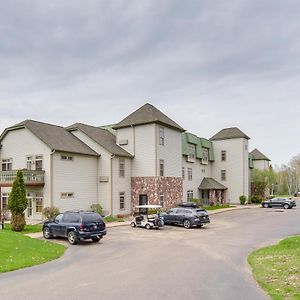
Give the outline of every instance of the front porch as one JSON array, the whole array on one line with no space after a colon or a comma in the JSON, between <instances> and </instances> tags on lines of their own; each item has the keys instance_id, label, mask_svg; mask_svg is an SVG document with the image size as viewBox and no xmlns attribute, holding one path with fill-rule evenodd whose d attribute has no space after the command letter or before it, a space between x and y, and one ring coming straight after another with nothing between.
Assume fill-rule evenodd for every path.
<instances>
[{"instance_id":1,"label":"front porch","mask_svg":"<svg viewBox=\"0 0 300 300\"><path fill-rule=\"evenodd\" d=\"M208 205L221 205L226 204L226 193L227 187L218 182L214 179L213 178L205 177L199 186L199 190L200 196L203 200L203 204Z\"/></svg>"}]
</instances>

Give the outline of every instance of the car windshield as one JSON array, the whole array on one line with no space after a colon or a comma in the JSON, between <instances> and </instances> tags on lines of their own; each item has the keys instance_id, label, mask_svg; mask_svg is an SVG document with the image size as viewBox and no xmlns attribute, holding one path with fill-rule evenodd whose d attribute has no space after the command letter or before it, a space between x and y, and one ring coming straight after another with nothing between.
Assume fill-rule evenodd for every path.
<instances>
[{"instance_id":1,"label":"car windshield","mask_svg":"<svg viewBox=\"0 0 300 300\"><path fill-rule=\"evenodd\" d=\"M95 213L87 213L82 215L82 220L85 222L100 222L101 220L101 216L99 214Z\"/></svg>"},{"instance_id":2,"label":"car windshield","mask_svg":"<svg viewBox=\"0 0 300 300\"><path fill-rule=\"evenodd\" d=\"M197 209L196 212L198 213L203 212L207 212L203 209Z\"/></svg>"}]
</instances>

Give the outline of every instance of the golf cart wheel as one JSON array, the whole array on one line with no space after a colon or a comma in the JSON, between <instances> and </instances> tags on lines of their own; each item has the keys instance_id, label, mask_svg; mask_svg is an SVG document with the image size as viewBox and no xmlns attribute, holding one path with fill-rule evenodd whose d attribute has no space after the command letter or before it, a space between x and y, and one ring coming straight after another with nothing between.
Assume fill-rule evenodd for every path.
<instances>
[{"instance_id":1,"label":"golf cart wheel","mask_svg":"<svg viewBox=\"0 0 300 300\"><path fill-rule=\"evenodd\" d=\"M284 204L283 207L284 209L288 209L289 207L289 205L288 204Z\"/></svg>"},{"instance_id":2,"label":"golf cart wheel","mask_svg":"<svg viewBox=\"0 0 300 300\"><path fill-rule=\"evenodd\" d=\"M134 222L130 222L132 223L130 224L132 228L136 227L136 224Z\"/></svg>"},{"instance_id":3,"label":"golf cart wheel","mask_svg":"<svg viewBox=\"0 0 300 300\"><path fill-rule=\"evenodd\" d=\"M263 206L264 208L268 208L269 206L266 202Z\"/></svg>"},{"instance_id":4,"label":"golf cart wheel","mask_svg":"<svg viewBox=\"0 0 300 300\"><path fill-rule=\"evenodd\" d=\"M151 225L150 224L146 224L145 228L148 230L152 229L151 228Z\"/></svg>"},{"instance_id":5,"label":"golf cart wheel","mask_svg":"<svg viewBox=\"0 0 300 300\"><path fill-rule=\"evenodd\" d=\"M187 229L190 229L191 228L191 224L190 220L187 219L183 221L183 227Z\"/></svg>"}]
</instances>

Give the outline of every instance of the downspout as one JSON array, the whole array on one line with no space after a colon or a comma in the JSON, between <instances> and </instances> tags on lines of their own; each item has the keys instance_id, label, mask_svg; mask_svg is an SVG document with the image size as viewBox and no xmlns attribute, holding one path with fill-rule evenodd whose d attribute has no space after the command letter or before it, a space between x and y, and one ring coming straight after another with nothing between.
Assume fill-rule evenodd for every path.
<instances>
[{"instance_id":1,"label":"downspout","mask_svg":"<svg viewBox=\"0 0 300 300\"><path fill-rule=\"evenodd\" d=\"M115 156L113 153L110 158L110 175L111 179L110 184L110 194L111 214L113 217L113 160Z\"/></svg>"},{"instance_id":2,"label":"downspout","mask_svg":"<svg viewBox=\"0 0 300 300\"><path fill-rule=\"evenodd\" d=\"M53 195L53 154L57 151L53 149L50 154L50 205L51 207L54 206Z\"/></svg>"}]
</instances>

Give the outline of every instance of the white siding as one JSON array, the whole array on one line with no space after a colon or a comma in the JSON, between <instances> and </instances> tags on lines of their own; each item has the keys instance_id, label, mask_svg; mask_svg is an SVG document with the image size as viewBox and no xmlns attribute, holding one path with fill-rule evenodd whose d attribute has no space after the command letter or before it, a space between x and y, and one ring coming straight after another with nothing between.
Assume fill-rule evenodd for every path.
<instances>
[{"instance_id":1,"label":"white siding","mask_svg":"<svg viewBox=\"0 0 300 300\"><path fill-rule=\"evenodd\" d=\"M97 157L77 154L67 154L73 156L73 161L67 161L61 160L61 153L55 152L53 155L53 198L54 206L56 206L62 211L76 209L89 209L90 205L97 202ZM74 193L74 198L68 199L61 199L61 192L67 192Z\"/></svg>"},{"instance_id":2,"label":"white siding","mask_svg":"<svg viewBox=\"0 0 300 300\"><path fill-rule=\"evenodd\" d=\"M156 125L156 129L157 135L156 133L157 155L157 169L156 176L159 176L159 162L161 159L164 160L164 176L169 177L181 177L182 157L182 133L178 131L160 125ZM159 145L159 131L160 127L164 128L164 145Z\"/></svg>"},{"instance_id":3,"label":"white siding","mask_svg":"<svg viewBox=\"0 0 300 300\"><path fill-rule=\"evenodd\" d=\"M253 167L256 169L263 170L267 170L269 167L269 161L265 160L253 160Z\"/></svg>"},{"instance_id":4,"label":"white siding","mask_svg":"<svg viewBox=\"0 0 300 300\"><path fill-rule=\"evenodd\" d=\"M119 145L128 152L133 155L135 155L135 142L134 135L135 127L126 127L128 128L123 128L116 130L116 143ZM128 144L126 145L120 145L120 141L126 141L127 139Z\"/></svg>"},{"instance_id":5,"label":"white siding","mask_svg":"<svg viewBox=\"0 0 300 300\"><path fill-rule=\"evenodd\" d=\"M208 161L208 164L202 164L200 163L200 159L196 159L196 161L194 162L187 162L186 160L187 156L182 156L182 167L184 167L185 174L185 178L183 181L183 200L187 202L187 191L189 190L193 190L194 199L195 198L201 198L201 196L198 188L202 181L204 177L211 177L212 175L212 163ZM188 181L188 168L192 168L192 181Z\"/></svg>"},{"instance_id":6,"label":"white siding","mask_svg":"<svg viewBox=\"0 0 300 300\"><path fill-rule=\"evenodd\" d=\"M44 187L27 187L27 192L34 192L38 191L43 193L43 206L46 207L51 205L50 196L50 157L51 149L44 143L34 135L27 129L23 128L24 129L19 129L8 132L2 141L2 148L0 151L0 159L12 158L12 170L27 169L26 160L26 156L41 155L43 156L43 169L45 172L45 178L44 176L45 183ZM33 209L33 218L36 219L41 218L41 214L37 213L36 214ZM11 188L2 188L2 192L10 192Z\"/></svg>"},{"instance_id":7,"label":"white siding","mask_svg":"<svg viewBox=\"0 0 300 300\"><path fill-rule=\"evenodd\" d=\"M232 203L239 203L239 196L244 195L248 197L249 193L249 180L248 149L248 140L240 138L242 139L232 139L213 141L215 160L212 167L212 177L224 185L228 188L227 193L227 202ZM221 170L226 170L226 181L221 181ZM221 153L222 149L226 151L226 161L221 161Z\"/></svg>"}]
</instances>

